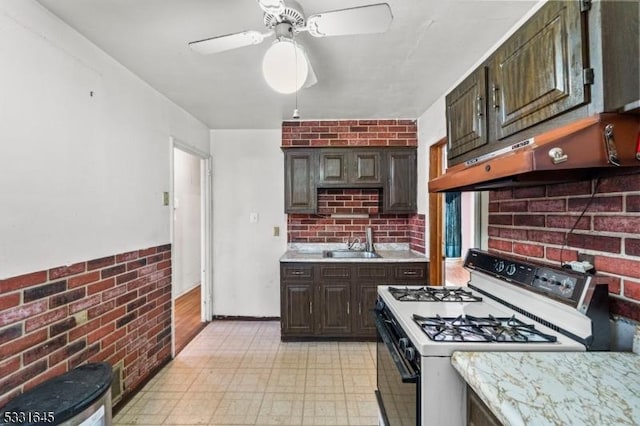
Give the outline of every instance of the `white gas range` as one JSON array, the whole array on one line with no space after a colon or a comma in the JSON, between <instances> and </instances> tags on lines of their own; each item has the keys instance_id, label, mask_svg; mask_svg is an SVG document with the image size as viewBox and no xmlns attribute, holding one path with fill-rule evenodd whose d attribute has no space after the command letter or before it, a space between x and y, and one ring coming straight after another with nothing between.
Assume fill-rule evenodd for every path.
<instances>
[{"instance_id":1,"label":"white gas range","mask_svg":"<svg viewBox=\"0 0 640 426\"><path fill-rule=\"evenodd\" d=\"M608 288L605 281L593 276L537 264L473 249L467 255L465 267L472 272L468 287L458 288L447 287L383 286L378 287L378 304L376 308L376 326L378 330L377 360L378 386L376 393L381 415L381 423L387 426L408 425L462 425L466 423L466 386L451 364L449 359L454 351L566 351L609 350Z\"/></svg>"}]
</instances>

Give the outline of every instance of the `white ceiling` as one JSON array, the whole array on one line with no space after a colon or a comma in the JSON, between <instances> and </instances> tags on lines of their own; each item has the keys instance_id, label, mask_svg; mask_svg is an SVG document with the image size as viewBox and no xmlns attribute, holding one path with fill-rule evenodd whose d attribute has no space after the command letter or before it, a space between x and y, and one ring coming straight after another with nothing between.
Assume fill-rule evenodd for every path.
<instances>
[{"instance_id":1,"label":"white ceiling","mask_svg":"<svg viewBox=\"0 0 640 426\"><path fill-rule=\"evenodd\" d=\"M43 5L156 89L212 128L279 128L282 121L291 119L296 96L278 94L267 86L261 74L261 60L271 41L215 55L203 56L191 51L187 42L250 29L263 31L262 12L255 0L37 0ZM319 38L303 33L297 39L305 46L318 78L316 86L299 91L300 119L391 118L417 118L454 83L523 16L536 4L538 0L386 0L391 7L394 18L389 31L383 34ZM298 0L305 15L375 3L381 0Z\"/></svg>"}]
</instances>

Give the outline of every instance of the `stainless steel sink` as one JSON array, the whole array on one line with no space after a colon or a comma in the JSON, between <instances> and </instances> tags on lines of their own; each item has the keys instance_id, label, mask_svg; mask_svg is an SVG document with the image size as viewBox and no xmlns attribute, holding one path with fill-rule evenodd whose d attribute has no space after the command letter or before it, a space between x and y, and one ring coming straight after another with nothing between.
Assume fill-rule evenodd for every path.
<instances>
[{"instance_id":1,"label":"stainless steel sink","mask_svg":"<svg viewBox=\"0 0 640 426\"><path fill-rule=\"evenodd\" d=\"M361 251L341 250L327 250L323 252L323 257L328 258L380 258L381 256L374 252Z\"/></svg>"}]
</instances>

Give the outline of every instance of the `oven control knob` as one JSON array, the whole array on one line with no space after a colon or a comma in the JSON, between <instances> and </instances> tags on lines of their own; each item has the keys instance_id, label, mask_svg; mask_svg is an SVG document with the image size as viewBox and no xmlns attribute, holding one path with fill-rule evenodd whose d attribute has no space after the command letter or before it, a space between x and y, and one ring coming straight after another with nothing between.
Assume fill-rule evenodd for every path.
<instances>
[{"instance_id":1,"label":"oven control knob","mask_svg":"<svg viewBox=\"0 0 640 426\"><path fill-rule=\"evenodd\" d=\"M515 274L516 270L516 268L515 264L509 264L506 269L506 271L507 275L511 276Z\"/></svg>"},{"instance_id":2,"label":"oven control knob","mask_svg":"<svg viewBox=\"0 0 640 426\"><path fill-rule=\"evenodd\" d=\"M412 361L415 359L415 349L412 347L407 347L404 351L404 355L407 360Z\"/></svg>"},{"instance_id":3,"label":"oven control knob","mask_svg":"<svg viewBox=\"0 0 640 426\"><path fill-rule=\"evenodd\" d=\"M409 339L407 338L400 338L399 341L399 345L402 350L404 350L408 347L409 343Z\"/></svg>"},{"instance_id":4,"label":"oven control knob","mask_svg":"<svg viewBox=\"0 0 640 426\"><path fill-rule=\"evenodd\" d=\"M384 309L385 305L383 301L381 300L377 300L376 303L376 308L375 306L376 311L382 311Z\"/></svg>"},{"instance_id":5,"label":"oven control knob","mask_svg":"<svg viewBox=\"0 0 640 426\"><path fill-rule=\"evenodd\" d=\"M497 262L495 266L495 270L498 272L502 272L504 270L505 266L505 265L504 261L501 260Z\"/></svg>"}]
</instances>

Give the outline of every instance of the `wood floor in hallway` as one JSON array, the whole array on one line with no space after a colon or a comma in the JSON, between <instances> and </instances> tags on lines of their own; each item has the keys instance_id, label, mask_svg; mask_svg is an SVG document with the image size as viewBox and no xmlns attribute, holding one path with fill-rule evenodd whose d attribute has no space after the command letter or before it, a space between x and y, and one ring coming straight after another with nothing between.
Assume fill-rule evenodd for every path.
<instances>
[{"instance_id":1,"label":"wood floor in hallway","mask_svg":"<svg viewBox=\"0 0 640 426\"><path fill-rule=\"evenodd\" d=\"M180 352L206 325L206 323L201 322L201 287L200 285L178 297L175 302L175 324L176 354Z\"/></svg>"}]
</instances>

